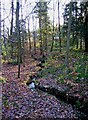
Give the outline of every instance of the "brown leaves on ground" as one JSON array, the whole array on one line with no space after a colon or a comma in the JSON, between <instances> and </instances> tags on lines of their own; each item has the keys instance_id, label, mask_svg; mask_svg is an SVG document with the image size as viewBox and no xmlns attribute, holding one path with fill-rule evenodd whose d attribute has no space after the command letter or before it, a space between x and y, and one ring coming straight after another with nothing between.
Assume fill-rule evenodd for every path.
<instances>
[{"instance_id":1,"label":"brown leaves on ground","mask_svg":"<svg viewBox=\"0 0 88 120\"><path fill-rule=\"evenodd\" d=\"M24 119L24 120L28 119L51 118L49 119L56 118L75 118L76 116L75 112L72 107L71 105L66 105L68 104L63 103L55 98L55 97L40 91L35 89L36 90L32 90L27 87L25 83L29 76L36 73L37 72L39 68L35 65L39 63L31 58L27 58L25 63L25 67L24 68L22 64L21 67L21 75L19 79L17 77L17 70L18 66L16 64L16 66L5 64L3 66L2 74L6 79L6 83L3 83L2 92L2 102L3 102L2 106L2 110L3 120L10 119L10 120L15 119L21 120Z\"/></svg>"}]
</instances>

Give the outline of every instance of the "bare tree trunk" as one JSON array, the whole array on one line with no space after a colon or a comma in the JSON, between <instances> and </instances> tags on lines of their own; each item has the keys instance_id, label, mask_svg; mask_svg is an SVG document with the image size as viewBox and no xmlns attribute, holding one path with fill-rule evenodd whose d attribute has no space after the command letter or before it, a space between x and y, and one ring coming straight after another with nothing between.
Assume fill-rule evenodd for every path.
<instances>
[{"instance_id":1,"label":"bare tree trunk","mask_svg":"<svg viewBox=\"0 0 88 120\"><path fill-rule=\"evenodd\" d=\"M53 29L52 40L51 49L51 53L53 51L54 39L54 0L53 1Z\"/></svg>"},{"instance_id":2,"label":"bare tree trunk","mask_svg":"<svg viewBox=\"0 0 88 120\"><path fill-rule=\"evenodd\" d=\"M21 56L21 44L20 33L19 20L19 0L17 0L17 4L16 13L16 30L18 43L18 78L20 78L20 70Z\"/></svg>"},{"instance_id":3,"label":"bare tree trunk","mask_svg":"<svg viewBox=\"0 0 88 120\"><path fill-rule=\"evenodd\" d=\"M34 21L35 23L34 18L34 16L32 16L33 24L33 35L34 47L34 54L36 54L36 43L35 30L35 26Z\"/></svg>"},{"instance_id":4,"label":"bare tree trunk","mask_svg":"<svg viewBox=\"0 0 88 120\"><path fill-rule=\"evenodd\" d=\"M44 38L44 42L45 48L44 46L45 50L45 51L47 55L47 2L45 2L45 14L44 18L45 24L45 31Z\"/></svg>"},{"instance_id":5,"label":"bare tree trunk","mask_svg":"<svg viewBox=\"0 0 88 120\"><path fill-rule=\"evenodd\" d=\"M12 3L12 15L11 24L10 35L12 35L13 31L13 17L14 7L13 0L12 1L11 5Z\"/></svg>"},{"instance_id":6,"label":"bare tree trunk","mask_svg":"<svg viewBox=\"0 0 88 120\"><path fill-rule=\"evenodd\" d=\"M1 0L0 1L0 78L2 75L2 62L1 64L2 59L2 55L1 52L2 54L2 50L1 47L2 49L1 38ZM0 97L0 120L2 119L2 84L0 82L0 94L1 92Z\"/></svg>"},{"instance_id":7,"label":"bare tree trunk","mask_svg":"<svg viewBox=\"0 0 88 120\"><path fill-rule=\"evenodd\" d=\"M38 3L40 3L39 16L39 24L40 34L39 38L40 46L40 55L43 56L43 49L42 36L42 27L41 14L41 2Z\"/></svg>"},{"instance_id":8,"label":"bare tree trunk","mask_svg":"<svg viewBox=\"0 0 88 120\"><path fill-rule=\"evenodd\" d=\"M46 28L45 33L45 50L47 54L47 16L45 16L45 30Z\"/></svg>"},{"instance_id":9,"label":"bare tree trunk","mask_svg":"<svg viewBox=\"0 0 88 120\"><path fill-rule=\"evenodd\" d=\"M87 52L88 54L88 12L86 10L85 15L85 20L84 24L85 30L84 38L85 42L85 52Z\"/></svg>"},{"instance_id":10,"label":"bare tree trunk","mask_svg":"<svg viewBox=\"0 0 88 120\"><path fill-rule=\"evenodd\" d=\"M6 53L6 56L3 58L8 61L7 55L8 57L7 52L8 52L6 39L5 34L5 20L3 20L3 33L4 45ZM5 13L4 14L5 7L3 3L3 17Z\"/></svg>"},{"instance_id":11,"label":"bare tree trunk","mask_svg":"<svg viewBox=\"0 0 88 120\"><path fill-rule=\"evenodd\" d=\"M78 37L78 33L77 29L78 25L76 24L76 47L78 50L79 44ZM76 21L77 23L77 10L78 12L77 8L77 4L76 7Z\"/></svg>"},{"instance_id":12,"label":"bare tree trunk","mask_svg":"<svg viewBox=\"0 0 88 120\"><path fill-rule=\"evenodd\" d=\"M82 46L83 34L82 28L83 26L83 21L82 12L83 14L82 5L81 8L81 14L80 12L81 21L80 21L82 25L81 25L80 38L80 48L81 50L83 46Z\"/></svg>"},{"instance_id":13,"label":"bare tree trunk","mask_svg":"<svg viewBox=\"0 0 88 120\"><path fill-rule=\"evenodd\" d=\"M52 40L51 49L51 53L53 51L54 39L54 26L53 24L53 29Z\"/></svg>"},{"instance_id":14,"label":"bare tree trunk","mask_svg":"<svg viewBox=\"0 0 88 120\"><path fill-rule=\"evenodd\" d=\"M0 77L2 74L1 70L2 72L2 62L1 64L2 58L2 47L1 34L1 0L0 1Z\"/></svg>"},{"instance_id":15,"label":"bare tree trunk","mask_svg":"<svg viewBox=\"0 0 88 120\"><path fill-rule=\"evenodd\" d=\"M72 14L72 2L70 2L70 6L69 15L68 27L67 40L66 51L66 55L65 62L67 69L69 68L69 53L70 41L70 34L71 26ZM68 71L69 70L67 70L67 71Z\"/></svg>"},{"instance_id":16,"label":"bare tree trunk","mask_svg":"<svg viewBox=\"0 0 88 120\"><path fill-rule=\"evenodd\" d=\"M20 60L21 58L20 62L23 63L23 67L25 67L25 54L24 41L26 37L25 36L25 35L22 24L21 23L21 27L22 35L21 34L22 41L22 45L21 52L21 56ZM23 17L22 8L22 0L21 1L21 21L23 21Z\"/></svg>"},{"instance_id":17,"label":"bare tree trunk","mask_svg":"<svg viewBox=\"0 0 88 120\"><path fill-rule=\"evenodd\" d=\"M11 5L12 3L12 14L11 25L10 32L11 44L11 58L13 58L13 44L12 40L13 28L13 17L14 7L13 0L12 1Z\"/></svg>"},{"instance_id":18,"label":"bare tree trunk","mask_svg":"<svg viewBox=\"0 0 88 120\"><path fill-rule=\"evenodd\" d=\"M23 67L25 67L25 51L24 42L25 38L24 31L22 31L22 38L21 36L22 40L22 43L21 54L22 61L21 62L23 63Z\"/></svg>"},{"instance_id":19,"label":"bare tree trunk","mask_svg":"<svg viewBox=\"0 0 88 120\"><path fill-rule=\"evenodd\" d=\"M28 20L28 33L29 45L29 50L31 55L31 41L30 36L31 38L30 33L30 22L29 24L30 21L30 17Z\"/></svg>"},{"instance_id":20,"label":"bare tree trunk","mask_svg":"<svg viewBox=\"0 0 88 120\"><path fill-rule=\"evenodd\" d=\"M36 42L35 31L33 31L33 35L34 41L34 54L36 54Z\"/></svg>"},{"instance_id":21,"label":"bare tree trunk","mask_svg":"<svg viewBox=\"0 0 88 120\"><path fill-rule=\"evenodd\" d=\"M59 4L60 4L59 0L58 0L58 27L59 39L60 51L61 53L61 38L60 25L60 13L59 9L60 5Z\"/></svg>"}]
</instances>

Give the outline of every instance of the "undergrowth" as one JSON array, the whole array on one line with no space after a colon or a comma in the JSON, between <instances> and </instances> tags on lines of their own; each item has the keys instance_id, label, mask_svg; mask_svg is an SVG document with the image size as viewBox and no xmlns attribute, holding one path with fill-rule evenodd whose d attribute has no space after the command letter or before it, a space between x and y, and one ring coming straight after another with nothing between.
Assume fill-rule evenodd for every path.
<instances>
[{"instance_id":1,"label":"undergrowth","mask_svg":"<svg viewBox=\"0 0 88 120\"><path fill-rule=\"evenodd\" d=\"M54 53L49 56L47 60L44 64L44 66L45 66L43 70L38 73L39 77L48 77L46 76L50 75L57 79L57 82L64 83L64 81L69 80L74 80L74 82L80 82L84 80L87 80L88 78L88 56L83 53L84 52L79 52L79 50L73 51L71 50L69 54L70 54L69 61L69 68L66 67L65 62L65 54L60 54L56 52L56 56ZM67 72L68 70L68 74Z\"/></svg>"}]
</instances>

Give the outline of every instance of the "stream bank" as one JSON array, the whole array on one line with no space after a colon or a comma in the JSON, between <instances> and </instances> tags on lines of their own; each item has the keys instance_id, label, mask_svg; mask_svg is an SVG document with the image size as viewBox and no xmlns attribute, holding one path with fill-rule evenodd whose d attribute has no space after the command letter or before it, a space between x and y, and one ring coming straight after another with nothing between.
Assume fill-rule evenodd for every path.
<instances>
[{"instance_id":1,"label":"stream bank","mask_svg":"<svg viewBox=\"0 0 88 120\"><path fill-rule=\"evenodd\" d=\"M71 104L74 110L77 110L77 115L79 119L80 120L87 120L88 116L88 109L87 105L88 107L88 103L87 98L85 101L85 98L80 96L78 95L80 94L71 94L70 91L71 88L67 85L62 85L62 87L60 83L60 85L55 82L55 85L54 83L52 84L52 81L54 81L53 79L50 83L49 79L46 80L46 77L45 80L41 80L41 78L37 75L39 74L34 74L36 75L30 76L29 80L34 81L36 86L36 89L40 90L47 93L48 94L55 96L57 99L61 101L66 103L67 104ZM44 69L44 64L43 66L44 60L42 64L41 60L40 63L38 65L40 68L38 72L38 73ZM46 81L46 83L43 82ZM26 84L29 85L29 83ZM47 83L48 82L48 85Z\"/></svg>"}]
</instances>

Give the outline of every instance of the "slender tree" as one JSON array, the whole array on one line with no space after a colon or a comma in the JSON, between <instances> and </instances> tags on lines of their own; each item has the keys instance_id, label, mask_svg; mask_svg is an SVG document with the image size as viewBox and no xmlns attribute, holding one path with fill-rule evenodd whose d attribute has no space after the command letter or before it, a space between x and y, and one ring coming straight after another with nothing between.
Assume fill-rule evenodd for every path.
<instances>
[{"instance_id":1,"label":"slender tree","mask_svg":"<svg viewBox=\"0 0 88 120\"><path fill-rule=\"evenodd\" d=\"M10 39L11 43L11 58L13 58L13 40L12 42L13 34L13 21L14 9L14 4L13 0L12 0L11 5L12 13L11 24L10 33L10 37L11 41Z\"/></svg>"},{"instance_id":2,"label":"slender tree","mask_svg":"<svg viewBox=\"0 0 88 120\"><path fill-rule=\"evenodd\" d=\"M61 37L60 24L60 9L59 11L60 7L60 3L59 0L58 1L58 29L59 39L60 51L61 53Z\"/></svg>"},{"instance_id":3,"label":"slender tree","mask_svg":"<svg viewBox=\"0 0 88 120\"><path fill-rule=\"evenodd\" d=\"M54 0L53 1L53 27L52 34L52 38L51 49L51 53L53 51L54 39L54 11L55 13L54 8Z\"/></svg>"},{"instance_id":4,"label":"slender tree","mask_svg":"<svg viewBox=\"0 0 88 120\"><path fill-rule=\"evenodd\" d=\"M76 31L76 36L75 34L76 38L76 47L78 50L79 45L78 36L78 32L77 27L78 29L77 19L78 15L77 14L78 12L77 1L75 7L76 13L76 17L75 15L76 19L76 29L75 27Z\"/></svg>"},{"instance_id":5,"label":"slender tree","mask_svg":"<svg viewBox=\"0 0 88 120\"><path fill-rule=\"evenodd\" d=\"M43 56L43 47L42 34L42 2L40 0L38 4L39 10L39 32L40 30L39 34L40 32L39 36L40 48L40 55Z\"/></svg>"},{"instance_id":6,"label":"slender tree","mask_svg":"<svg viewBox=\"0 0 88 120\"><path fill-rule=\"evenodd\" d=\"M72 14L72 2L70 2L69 17L68 24L68 26L67 39L66 52L65 65L66 63L67 68L69 68L69 60L68 62L69 56L69 52L70 42L70 38L71 26Z\"/></svg>"},{"instance_id":7,"label":"slender tree","mask_svg":"<svg viewBox=\"0 0 88 120\"><path fill-rule=\"evenodd\" d=\"M44 7L45 5L44 10L44 24L45 22L44 27L45 27L44 32L44 49L47 54L47 26L48 28L47 21L47 2L44 2Z\"/></svg>"},{"instance_id":8,"label":"slender tree","mask_svg":"<svg viewBox=\"0 0 88 120\"><path fill-rule=\"evenodd\" d=\"M34 47L34 54L36 54L36 42L35 29L35 23L34 16L32 14L33 26L33 35Z\"/></svg>"},{"instance_id":9,"label":"slender tree","mask_svg":"<svg viewBox=\"0 0 88 120\"><path fill-rule=\"evenodd\" d=\"M1 0L0 1L0 76L2 76L2 65L1 60L2 62L2 57L1 52L2 54L1 46L2 48L1 39ZM2 93L0 96L0 119L2 119ZM2 86L0 82L0 92L2 92Z\"/></svg>"},{"instance_id":10,"label":"slender tree","mask_svg":"<svg viewBox=\"0 0 88 120\"><path fill-rule=\"evenodd\" d=\"M12 37L13 29L13 21L14 9L14 4L13 0L12 0L11 5L12 5L11 10L12 8L12 14L11 23L10 34Z\"/></svg>"},{"instance_id":11,"label":"slender tree","mask_svg":"<svg viewBox=\"0 0 88 120\"><path fill-rule=\"evenodd\" d=\"M40 49L40 53L42 57L44 53L44 51L47 51L47 28L48 24L46 23L48 23L47 19L48 21L47 13L48 15L47 8L47 2L44 0L39 0L39 2L37 4L36 10L33 12L38 14L39 22L39 37Z\"/></svg>"},{"instance_id":12,"label":"slender tree","mask_svg":"<svg viewBox=\"0 0 88 120\"><path fill-rule=\"evenodd\" d=\"M31 55L31 41L30 37L31 39L30 27L30 18L28 18L28 34L29 46L29 51Z\"/></svg>"},{"instance_id":13,"label":"slender tree","mask_svg":"<svg viewBox=\"0 0 88 120\"><path fill-rule=\"evenodd\" d=\"M84 38L85 42L85 52L88 52L88 11L86 11L85 14L85 20L84 24L85 30Z\"/></svg>"},{"instance_id":14,"label":"slender tree","mask_svg":"<svg viewBox=\"0 0 88 120\"><path fill-rule=\"evenodd\" d=\"M18 44L18 78L20 78L20 68L21 58L20 60L21 56L21 45L20 32L19 19L19 0L17 0L16 13L16 31Z\"/></svg>"},{"instance_id":15,"label":"slender tree","mask_svg":"<svg viewBox=\"0 0 88 120\"><path fill-rule=\"evenodd\" d=\"M1 37L1 0L0 1L0 77L2 73L1 74L2 66L1 62L2 58L2 53L1 55L2 51L2 46L1 42L2 44Z\"/></svg>"},{"instance_id":16,"label":"slender tree","mask_svg":"<svg viewBox=\"0 0 88 120\"><path fill-rule=\"evenodd\" d=\"M20 25L21 24L20 28L21 36L22 44L21 48L22 46L21 51L21 57L20 55L21 59L20 57L21 60L19 60L23 63L23 67L25 67L25 43L24 45L25 39L25 21L23 19L22 6L22 0L21 2L21 19L20 23L21 21ZM20 40L20 42L21 42L21 41Z\"/></svg>"}]
</instances>

